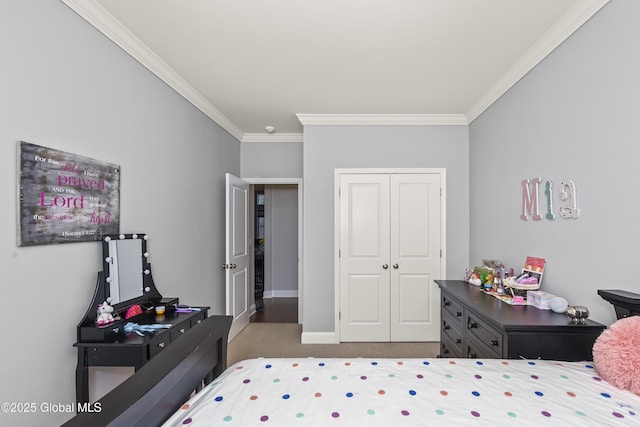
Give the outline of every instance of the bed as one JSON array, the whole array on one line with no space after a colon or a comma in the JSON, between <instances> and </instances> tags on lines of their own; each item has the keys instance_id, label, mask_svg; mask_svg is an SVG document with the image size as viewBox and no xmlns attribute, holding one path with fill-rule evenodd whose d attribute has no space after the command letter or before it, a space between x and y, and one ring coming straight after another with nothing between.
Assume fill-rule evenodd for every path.
<instances>
[{"instance_id":1,"label":"bed","mask_svg":"<svg viewBox=\"0 0 640 427\"><path fill-rule=\"evenodd\" d=\"M640 395L620 388L604 380L592 362L569 362L538 360L462 359L381 359L353 358L253 359L239 362L225 369L226 340L229 324L228 319L212 316L183 335L181 345L172 345L100 401L101 412L77 414L66 426L113 425L220 426L299 425L326 426L331 425L354 426L360 424L369 426L410 425L518 425L640 426Z\"/></svg>"}]
</instances>

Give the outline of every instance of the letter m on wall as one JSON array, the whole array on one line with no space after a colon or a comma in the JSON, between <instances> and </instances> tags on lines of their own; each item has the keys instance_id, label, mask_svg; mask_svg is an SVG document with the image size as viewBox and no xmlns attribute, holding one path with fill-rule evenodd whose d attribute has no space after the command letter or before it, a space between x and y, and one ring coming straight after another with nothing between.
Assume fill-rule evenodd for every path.
<instances>
[{"instance_id":1,"label":"letter m on wall","mask_svg":"<svg viewBox=\"0 0 640 427\"><path fill-rule=\"evenodd\" d=\"M528 220L528 215L532 217L533 220L541 220L542 218L538 209L538 186L542 179L538 177L531 180L531 192L529 187L530 182L528 179L522 180L522 205L520 218L523 220Z\"/></svg>"}]
</instances>

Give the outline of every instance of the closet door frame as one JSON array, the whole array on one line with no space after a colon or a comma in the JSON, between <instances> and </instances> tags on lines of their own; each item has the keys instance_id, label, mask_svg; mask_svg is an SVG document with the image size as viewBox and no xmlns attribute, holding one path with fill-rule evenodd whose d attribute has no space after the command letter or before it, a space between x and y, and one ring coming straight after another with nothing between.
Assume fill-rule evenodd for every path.
<instances>
[{"instance_id":1,"label":"closet door frame","mask_svg":"<svg viewBox=\"0 0 640 427\"><path fill-rule=\"evenodd\" d=\"M340 250L340 222L341 218L340 213L340 188L341 176L345 174L439 174L441 179L441 189L442 193L441 198L440 211L440 245L442 253L440 260L440 270L442 279L446 279L446 206L446 168L341 168L334 170L334 321L336 337L340 340L341 333L340 316L341 305ZM439 316L439 313L434 314Z\"/></svg>"}]
</instances>

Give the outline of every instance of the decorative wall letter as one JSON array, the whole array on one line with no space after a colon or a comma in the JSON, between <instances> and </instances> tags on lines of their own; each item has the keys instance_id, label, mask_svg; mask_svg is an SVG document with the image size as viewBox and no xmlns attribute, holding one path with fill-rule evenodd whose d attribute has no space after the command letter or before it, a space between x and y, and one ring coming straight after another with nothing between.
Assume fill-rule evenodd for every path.
<instances>
[{"instance_id":1,"label":"decorative wall letter","mask_svg":"<svg viewBox=\"0 0 640 427\"><path fill-rule=\"evenodd\" d=\"M538 211L538 185L542 180L538 177L531 180L532 186L532 194L530 194L529 187L529 179L522 180L522 208L520 218L523 220L528 220L527 214L531 215L534 220L541 220L542 218Z\"/></svg>"},{"instance_id":2,"label":"decorative wall letter","mask_svg":"<svg viewBox=\"0 0 640 427\"><path fill-rule=\"evenodd\" d=\"M547 208L546 218L549 220L553 220L555 219L555 215L553 213L553 204L552 191L553 183L551 180L547 180L546 183L546 187L545 192L547 201L547 205L548 209Z\"/></svg>"},{"instance_id":3,"label":"decorative wall letter","mask_svg":"<svg viewBox=\"0 0 640 427\"><path fill-rule=\"evenodd\" d=\"M561 182L559 195L561 200L566 202L560 207L560 217L567 219L574 218L578 218L580 211L577 207L576 189L575 184L572 179L566 179Z\"/></svg>"}]
</instances>

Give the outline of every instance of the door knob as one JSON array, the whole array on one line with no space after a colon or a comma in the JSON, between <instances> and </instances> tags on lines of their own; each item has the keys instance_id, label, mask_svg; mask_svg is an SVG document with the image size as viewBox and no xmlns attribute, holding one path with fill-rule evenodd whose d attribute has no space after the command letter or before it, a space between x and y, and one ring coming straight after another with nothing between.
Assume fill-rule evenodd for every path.
<instances>
[{"instance_id":1,"label":"door knob","mask_svg":"<svg viewBox=\"0 0 640 427\"><path fill-rule=\"evenodd\" d=\"M399 267L399 266L396 262L393 266L394 269L398 269Z\"/></svg>"},{"instance_id":2,"label":"door knob","mask_svg":"<svg viewBox=\"0 0 640 427\"><path fill-rule=\"evenodd\" d=\"M384 269L388 269L388 264L383 264L382 268Z\"/></svg>"}]
</instances>

